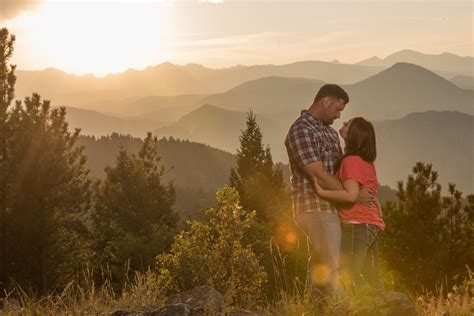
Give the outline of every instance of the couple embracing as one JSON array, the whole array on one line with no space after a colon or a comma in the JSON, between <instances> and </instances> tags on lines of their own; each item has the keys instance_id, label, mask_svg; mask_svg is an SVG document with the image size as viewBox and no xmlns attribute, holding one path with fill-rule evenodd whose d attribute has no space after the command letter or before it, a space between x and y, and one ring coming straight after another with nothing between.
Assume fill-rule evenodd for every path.
<instances>
[{"instance_id":1,"label":"couple embracing","mask_svg":"<svg viewBox=\"0 0 474 316\"><path fill-rule=\"evenodd\" d=\"M338 287L340 275L344 285L358 289L369 285L379 289L383 289L378 252L377 238L379 233L385 226L380 210L380 205L375 197L378 185L374 163L376 156L376 144L375 133L372 123L361 117L356 117L345 122L339 132L345 143L344 151L341 148L338 133L331 126L334 120L338 119L349 101L348 94L338 85L328 84L321 87L309 109L301 112L301 116L290 127L285 142L289 160L291 175L291 195L296 224L304 231L310 241L312 253L311 260L313 266L310 277L322 295L329 295Z\"/></svg>"}]
</instances>

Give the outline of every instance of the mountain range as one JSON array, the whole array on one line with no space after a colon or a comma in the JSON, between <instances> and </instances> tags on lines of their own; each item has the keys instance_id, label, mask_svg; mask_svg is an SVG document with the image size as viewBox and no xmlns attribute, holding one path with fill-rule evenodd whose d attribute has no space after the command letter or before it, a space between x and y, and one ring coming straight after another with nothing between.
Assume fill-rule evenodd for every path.
<instances>
[{"instance_id":1,"label":"mountain range","mask_svg":"<svg viewBox=\"0 0 474 316\"><path fill-rule=\"evenodd\" d=\"M62 105L79 108L85 108L103 112L105 107L110 109L104 112L117 115L134 115L145 114L145 112L137 113L133 106L136 99L147 97L186 95L205 95L222 93L245 82L262 78L275 76L279 77L317 79L322 81L348 85L353 84L374 75L398 62L408 62L420 65L448 79L452 78L458 75L473 76L473 58L457 56L452 54L430 55L404 50L375 63L374 58L355 64L344 64L333 62L311 61L304 61L283 65L270 65L238 66L220 69L211 69L198 64L179 65L164 63L141 70L130 69L120 73L110 74L100 78L90 75L79 76L68 74L60 70L51 68L41 71L27 71L17 70L16 96L20 99L30 95L34 91L40 93L44 99L51 99L56 106ZM169 100L161 99L155 99L155 108L163 108ZM123 113L123 104L129 104L131 113Z\"/></svg>"},{"instance_id":2,"label":"mountain range","mask_svg":"<svg viewBox=\"0 0 474 316\"><path fill-rule=\"evenodd\" d=\"M251 109L258 114L265 116L264 125L273 126L275 139L269 138L269 142L272 147L280 142L278 137L282 137L286 129L299 114L301 110L306 108L312 103L315 93L325 83L319 80L300 78L267 77L244 83L223 93L211 95L184 95L172 97L156 97L130 98L128 103L117 104L115 111L123 115L106 117L101 113L70 108L68 116L72 127L81 127L84 134L97 135L105 135L115 131L142 137L146 132L163 128L168 133L175 128L176 124L195 124L185 116L205 104L223 109L240 112L247 112ZM398 119L412 112L433 111L455 111L474 114L474 90L462 89L451 82L420 66L403 63L399 63L356 84L342 86L349 92L350 101L344 112L345 119L355 115L366 114L370 120ZM105 113L111 112L114 104L105 104L101 107ZM187 138L193 131L178 132L181 138ZM122 116L131 112L132 116ZM180 123L180 119L186 121Z\"/></svg>"}]
</instances>

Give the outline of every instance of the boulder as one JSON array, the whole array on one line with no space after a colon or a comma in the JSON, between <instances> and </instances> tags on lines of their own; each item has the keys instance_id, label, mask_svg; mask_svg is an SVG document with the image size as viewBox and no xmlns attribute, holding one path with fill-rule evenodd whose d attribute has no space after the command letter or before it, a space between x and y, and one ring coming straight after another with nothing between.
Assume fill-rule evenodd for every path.
<instances>
[{"instance_id":1,"label":"boulder","mask_svg":"<svg viewBox=\"0 0 474 316\"><path fill-rule=\"evenodd\" d=\"M210 286L196 286L192 290L180 293L172 297L167 303L167 305L159 309L151 311L117 311L112 314L112 316L206 316L210 315L243 316L256 316L256 313L248 310L243 309L235 310L230 312L224 313L224 296Z\"/></svg>"},{"instance_id":2,"label":"boulder","mask_svg":"<svg viewBox=\"0 0 474 316\"><path fill-rule=\"evenodd\" d=\"M203 315L212 314L214 315L222 312L224 304L224 299L223 295L216 290L209 286L195 286L192 290L183 292L176 295L169 300L168 304L176 304L180 303L189 305L192 313L192 315Z\"/></svg>"},{"instance_id":3,"label":"boulder","mask_svg":"<svg viewBox=\"0 0 474 316\"><path fill-rule=\"evenodd\" d=\"M152 311L117 311L112 314L112 316L190 316L191 314L189 305L177 303L179 304L170 304L163 307L159 309Z\"/></svg>"},{"instance_id":4,"label":"boulder","mask_svg":"<svg viewBox=\"0 0 474 316\"><path fill-rule=\"evenodd\" d=\"M226 313L226 316L257 316L258 314L249 310L241 309L240 310L236 310Z\"/></svg>"},{"instance_id":5,"label":"boulder","mask_svg":"<svg viewBox=\"0 0 474 316\"><path fill-rule=\"evenodd\" d=\"M170 304L163 307L158 310L153 312L150 316L190 316L191 314L189 305L185 304L177 303L179 304Z\"/></svg>"}]
</instances>

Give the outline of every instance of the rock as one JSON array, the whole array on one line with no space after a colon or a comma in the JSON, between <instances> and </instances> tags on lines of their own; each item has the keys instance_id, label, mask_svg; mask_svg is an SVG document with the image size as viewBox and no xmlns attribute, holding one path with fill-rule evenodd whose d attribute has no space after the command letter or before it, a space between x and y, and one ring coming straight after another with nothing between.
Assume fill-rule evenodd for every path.
<instances>
[{"instance_id":1,"label":"rock","mask_svg":"<svg viewBox=\"0 0 474 316\"><path fill-rule=\"evenodd\" d=\"M257 316L258 314L254 312L248 310L242 309L240 310L238 310L232 311L226 314L226 316Z\"/></svg>"},{"instance_id":2,"label":"rock","mask_svg":"<svg viewBox=\"0 0 474 316\"><path fill-rule=\"evenodd\" d=\"M167 305L160 309L156 311L155 311L151 314L148 316L187 316L191 315L189 305L185 304L177 303L179 304L171 304Z\"/></svg>"},{"instance_id":3,"label":"rock","mask_svg":"<svg viewBox=\"0 0 474 316\"><path fill-rule=\"evenodd\" d=\"M350 314L356 316L368 316L372 315L389 316L397 316L401 315L406 316L415 316L417 315L414 303L410 299L407 294L399 292L387 291L373 291L371 292L359 297L352 306Z\"/></svg>"},{"instance_id":4,"label":"rock","mask_svg":"<svg viewBox=\"0 0 474 316\"><path fill-rule=\"evenodd\" d=\"M189 305L185 304L177 303L179 304L170 304L163 307L159 309L152 311L117 311L112 314L112 316L190 316L191 314Z\"/></svg>"},{"instance_id":5,"label":"rock","mask_svg":"<svg viewBox=\"0 0 474 316\"><path fill-rule=\"evenodd\" d=\"M167 305L159 309L152 311L117 311L112 314L112 316L193 316L224 315L224 296L210 286L197 286L191 290L176 295L169 300ZM257 313L244 309L240 309L225 313L226 316L256 316Z\"/></svg>"},{"instance_id":6,"label":"rock","mask_svg":"<svg viewBox=\"0 0 474 316\"><path fill-rule=\"evenodd\" d=\"M115 311L115 312L110 315L112 316L143 316L145 312L129 311Z\"/></svg>"},{"instance_id":7,"label":"rock","mask_svg":"<svg viewBox=\"0 0 474 316\"><path fill-rule=\"evenodd\" d=\"M224 299L223 295L211 287L209 286L195 286L192 290L177 294L169 300L169 304L176 304L181 303L189 305L191 310L192 315L206 315L210 314L214 315L222 312L224 303Z\"/></svg>"}]
</instances>

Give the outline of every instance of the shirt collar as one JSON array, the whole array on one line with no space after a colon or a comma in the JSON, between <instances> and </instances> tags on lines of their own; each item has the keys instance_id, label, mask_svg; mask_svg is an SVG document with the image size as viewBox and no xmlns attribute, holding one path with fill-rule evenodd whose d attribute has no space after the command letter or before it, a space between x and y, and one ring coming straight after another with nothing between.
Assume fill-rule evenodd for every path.
<instances>
[{"instance_id":1,"label":"shirt collar","mask_svg":"<svg viewBox=\"0 0 474 316\"><path fill-rule=\"evenodd\" d=\"M307 120L311 123L316 126L329 126L321 120L322 119L317 118L310 114L308 110L304 110L302 111L301 112L301 116Z\"/></svg>"}]
</instances>

